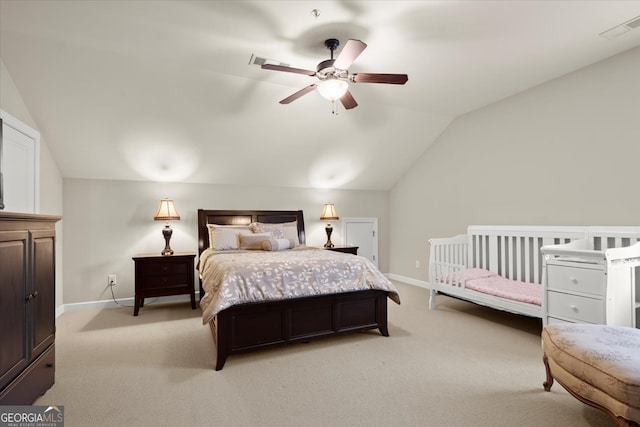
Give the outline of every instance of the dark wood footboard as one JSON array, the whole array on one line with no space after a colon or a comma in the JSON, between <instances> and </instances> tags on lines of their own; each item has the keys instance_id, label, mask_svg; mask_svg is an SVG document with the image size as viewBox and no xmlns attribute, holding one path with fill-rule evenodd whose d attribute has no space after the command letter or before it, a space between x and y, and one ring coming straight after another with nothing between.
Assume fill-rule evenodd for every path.
<instances>
[{"instance_id":1,"label":"dark wood footboard","mask_svg":"<svg viewBox=\"0 0 640 427\"><path fill-rule=\"evenodd\" d=\"M367 290L354 292L290 299L278 301L246 304L231 307L219 313L210 323L211 332L217 348L216 370L221 370L226 362L227 356L231 354L297 342L303 342L318 338L373 329L379 329L383 336L388 336L387 317L387 292L378 290Z\"/></svg>"}]
</instances>

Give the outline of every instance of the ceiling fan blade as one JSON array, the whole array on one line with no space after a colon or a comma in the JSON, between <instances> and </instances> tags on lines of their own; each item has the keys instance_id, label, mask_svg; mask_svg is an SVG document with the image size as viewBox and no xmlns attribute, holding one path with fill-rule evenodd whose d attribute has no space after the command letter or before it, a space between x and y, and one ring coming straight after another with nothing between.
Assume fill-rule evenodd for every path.
<instances>
[{"instance_id":1,"label":"ceiling fan blade","mask_svg":"<svg viewBox=\"0 0 640 427\"><path fill-rule=\"evenodd\" d=\"M333 64L334 68L342 70L347 70L367 46L367 44L359 40L349 39L340 53Z\"/></svg>"},{"instance_id":2,"label":"ceiling fan blade","mask_svg":"<svg viewBox=\"0 0 640 427\"><path fill-rule=\"evenodd\" d=\"M316 73L315 71L285 66L273 64L264 64L260 67L263 69L286 72L302 74L310 76L314 76Z\"/></svg>"},{"instance_id":3,"label":"ceiling fan blade","mask_svg":"<svg viewBox=\"0 0 640 427\"><path fill-rule=\"evenodd\" d=\"M340 99L341 102L345 109L348 110L357 107L358 105L351 93L347 89L347 91Z\"/></svg>"},{"instance_id":4,"label":"ceiling fan blade","mask_svg":"<svg viewBox=\"0 0 640 427\"><path fill-rule=\"evenodd\" d=\"M288 104L292 102L306 94L314 90L317 85L316 84L312 84L296 92L288 97L284 99L279 102L281 104Z\"/></svg>"},{"instance_id":5,"label":"ceiling fan blade","mask_svg":"<svg viewBox=\"0 0 640 427\"><path fill-rule=\"evenodd\" d=\"M352 81L356 83L375 83L394 84L398 84L400 85L405 84L408 80L408 76L405 74L391 74L369 73L356 73L352 75Z\"/></svg>"}]
</instances>

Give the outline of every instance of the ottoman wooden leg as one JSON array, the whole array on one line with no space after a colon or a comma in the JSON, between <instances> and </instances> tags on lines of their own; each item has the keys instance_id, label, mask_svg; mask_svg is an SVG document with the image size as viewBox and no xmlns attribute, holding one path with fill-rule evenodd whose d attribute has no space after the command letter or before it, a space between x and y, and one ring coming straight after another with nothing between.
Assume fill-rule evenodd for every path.
<instances>
[{"instance_id":1,"label":"ottoman wooden leg","mask_svg":"<svg viewBox=\"0 0 640 427\"><path fill-rule=\"evenodd\" d=\"M548 361L548 357L545 353L543 356L543 361L545 366L546 372L546 380L543 384L544 390L548 392L549 392L553 384L554 380L552 375L551 372Z\"/></svg>"}]
</instances>

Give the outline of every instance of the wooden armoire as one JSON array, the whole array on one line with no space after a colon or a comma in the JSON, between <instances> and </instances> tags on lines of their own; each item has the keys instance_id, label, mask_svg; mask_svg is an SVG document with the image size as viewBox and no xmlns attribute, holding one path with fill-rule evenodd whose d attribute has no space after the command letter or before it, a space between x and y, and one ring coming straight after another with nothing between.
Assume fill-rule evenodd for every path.
<instances>
[{"instance_id":1,"label":"wooden armoire","mask_svg":"<svg viewBox=\"0 0 640 427\"><path fill-rule=\"evenodd\" d=\"M55 378L55 224L62 217L43 215L0 212L0 405L29 405L53 385Z\"/></svg>"}]
</instances>

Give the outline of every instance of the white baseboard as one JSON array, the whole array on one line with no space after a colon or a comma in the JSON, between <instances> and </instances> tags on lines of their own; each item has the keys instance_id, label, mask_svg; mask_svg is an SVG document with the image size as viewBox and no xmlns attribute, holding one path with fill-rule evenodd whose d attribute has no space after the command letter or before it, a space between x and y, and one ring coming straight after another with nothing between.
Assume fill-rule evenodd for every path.
<instances>
[{"instance_id":1,"label":"white baseboard","mask_svg":"<svg viewBox=\"0 0 640 427\"><path fill-rule=\"evenodd\" d=\"M389 279L394 280L415 286L427 289L430 289L429 284L429 282L423 281L416 279L395 274L391 273L387 273L385 274Z\"/></svg>"},{"instance_id":2,"label":"white baseboard","mask_svg":"<svg viewBox=\"0 0 640 427\"><path fill-rule=\"evenodd\" d=\"M119 298L117 303L112 300L105 300L64 304L56 308L55 312L55 316L58 317L64 313L70 312L90 310L99 310L109 308L116 308L124 306L133 308L135 302L133 297L127 298ZM385 273L385 276L391 280L395 280L404 283L430 290L428 282L391 273ZM188 295L176 295L174 296L159 297L157 298L163 302L168 302L183 301ZM196 298L199 299L199 292L196 290Z\"/></svg>"},{"instance_id":3,"label":"white baseboard","mask_svg":"<svg viewBox=\"0 0 640 427\"><path fill-rule=\"evenodd\" d=\"M76 303L64 304L56 308L55 314L57 318L64 313L89 310L99 310L108 308L129 307L133 309L135 302L134 297L122 298L117 299L117 303L113 300L105 300ZM145 305L149 305L155 302L165 302L188 301L189 297L186 295L177 295L161 297L153 297L145 299ZM199 292L196 290L196 302L199 298Z\"/></svg>"}]
</instances>

